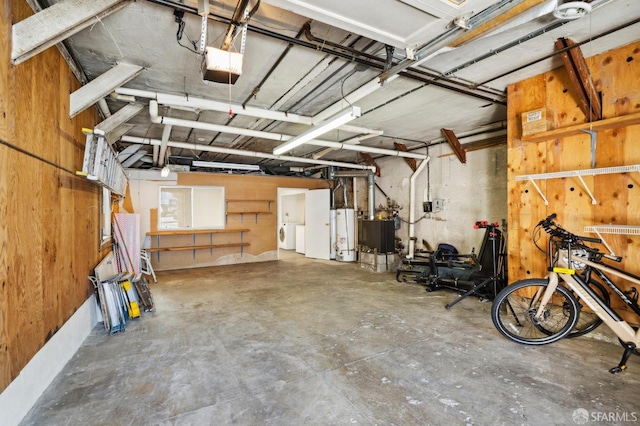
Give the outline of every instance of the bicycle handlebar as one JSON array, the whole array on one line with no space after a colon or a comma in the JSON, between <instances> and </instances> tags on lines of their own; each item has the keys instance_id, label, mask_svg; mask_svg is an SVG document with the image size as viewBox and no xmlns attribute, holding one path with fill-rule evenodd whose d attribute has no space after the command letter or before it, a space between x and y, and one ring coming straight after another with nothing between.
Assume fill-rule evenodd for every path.
<instances>
[{"instance_id":1,"label":"bicycle handlebar","mask_svg":"<svg viewBox=\"0 0 640 426\"><path fill-rule=\"evenodd\" d=\"M545 231L553 237L560 237L564 241L571 243L591 242L592 243L600 243L603 241L599 238L596 238L576 235L561 227L561 226L554 222L554 219L558 216L554 213L543 220L539 222L537 226L543 227ZM598 250L589 247L592 250Z\"/></svg>"},{"instance_id":2,"label":"bicycle handlebar","mask_svg":"<svg viewBox=\"0 0 640 426\"><path fill-rule=\"evenodd\" d=\"M602 243L601 238L596 238L583 236L579 236L568 231L557 224L554 220L557 216L555 213L553 213L538 223L536 227L542 227L552 238L556 238L560 240L564 243L568 243L591 252L599 258L603 257L614 261L619 262L622 260L622 256L616 256L600 252L597 248L590 247L582 244L586 242L595 243Z\"/></svg>"}]
</instances>

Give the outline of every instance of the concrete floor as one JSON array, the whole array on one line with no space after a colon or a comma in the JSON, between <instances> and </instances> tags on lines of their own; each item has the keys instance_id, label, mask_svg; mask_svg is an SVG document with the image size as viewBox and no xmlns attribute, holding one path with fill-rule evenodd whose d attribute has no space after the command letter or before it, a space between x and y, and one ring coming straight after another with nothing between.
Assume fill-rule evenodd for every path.
<instances>
[{"instance_id":1,"label":"concrete floor","mask_svg":"<svg viewBox=\"0 0 640 426\"><path fill-rule=\"evenodd\" d=\"M518 425L585 424L573 421L574 412L581 407L587 412L589 424L627 424L626 420L640 421L640 357L631 358L629 370L614 376L607 371L618 362L623 349L617 345L586 337L566 340L542 347L529 347L510 342L495 331L490 318L490 304L471 297L447 311L443 307L457 295L445 290L427 294L422 286L396 282L392 273L376 273L358 268L357 264L309 260L297 255L286 255L282 261L158 273L159 283L151 286L158 311L129 323L125 333L109 336L100 326L96 329L23 421L23 425L258 425L342 424L419 425L469 424L482 425Z\"/></svg>"}]
</instances>

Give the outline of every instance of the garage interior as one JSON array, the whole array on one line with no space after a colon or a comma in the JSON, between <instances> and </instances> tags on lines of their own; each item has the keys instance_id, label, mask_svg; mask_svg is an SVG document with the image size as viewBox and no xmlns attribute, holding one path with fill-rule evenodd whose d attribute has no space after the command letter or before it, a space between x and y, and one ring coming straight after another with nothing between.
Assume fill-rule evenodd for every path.
<instances>
[{"instance_id":1,"label":"garage interior","mask_svg":"<svg viewBox=\"0 0 640 426\"><path fill-rule=\"evenodd\" d=\"M588 410L591 420L611 424L634 420L637 405L631 397L640 389L637 356L621 375L607 372L619 359L622 347L604 326L587 336L538 347L518 345L501 336L491 322L489 301L473 296L445 310L461 294L445 289L427 293L422 283L395 278L398 267L444 243L463 253L479 253L484 231L473 227L479 221L495 222L506 237L503 258L507 283L547 275L547 259L532 242L534 225L552 212L573 233L602 237L601 249L624 257L620 267L639 276L640 185L640 2L629 0L561 1L557 0L376 0L363 5L337 1L263 0L195 1L148 0L12 0L4 4L1 23L6 42L2 45L0 143L0 424L224 424L229 423L404 424L573 423L577 409ZM133 269L151 265L147 277L156 308L118 330L105 330L99 295L89 278L111 256L129 260ZM630 324L640 324L638 316L613 298L612 306ZM368 226L392 231L374 242L361 232ZM149 261L130 255L124 233Z\"/></svg>"}]
</instances>

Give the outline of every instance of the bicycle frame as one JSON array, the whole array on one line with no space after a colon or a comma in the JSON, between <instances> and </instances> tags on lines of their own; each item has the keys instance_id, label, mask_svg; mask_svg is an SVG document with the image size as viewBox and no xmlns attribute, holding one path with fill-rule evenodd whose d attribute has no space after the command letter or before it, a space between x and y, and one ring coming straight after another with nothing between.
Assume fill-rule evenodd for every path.
<instances>
[{"instance_id":1,"label":"bicycle frame","mask_svg":"<svg viewBox=\"0 0 640 426\"><path fill-rule=\"evenodd\" d=\"M536 319L541 319L545 309L546 305L559 284L561 278L571 290L608 326L620 339L623 343L632 343L636 345L640 344L640 330L637 332L601 299L575 274L575 270L571 266L570 248L566 249L558 249L557 264L552 270L549 275L549 283L542 297L541 303L535 315ZM580 258L580 262L590 266L594 269L609 273L640 285L640 280L615 269L609 267L605 265Z\"/></svg>"}]
</instances>

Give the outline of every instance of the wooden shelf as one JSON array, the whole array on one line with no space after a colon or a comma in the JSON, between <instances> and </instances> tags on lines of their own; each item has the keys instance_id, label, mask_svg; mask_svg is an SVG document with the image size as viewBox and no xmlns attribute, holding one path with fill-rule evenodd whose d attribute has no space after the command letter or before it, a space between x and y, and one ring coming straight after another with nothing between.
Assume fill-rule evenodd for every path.
<instances>
[{"instance_id":1,"label":"wooden shelf","mask_svg":"<svg viewBox=\"0 0 640 426\"><path fill-rule=\"evenodd\" d=\"M240 214L240 215L245 214L272 214L272 212L266 211L236 211L232 212L228 212L225 214L229 215Z\"/></svg>"},{"instance_id":2,"label":"wooden shelf","mask_svg":"<svg viewBox=\"0 0 640 426\"><path fill-rule=\"evenodd\" d=\"M210 234L227 233L236 233L249 232L250 230L245 228L241 229L234 229L230 228L228 229L183 229L169 230L151 231L146 233L146 235L151 236L159 236L182 235Z\"/></svg>"},{"instance_id":3,"label":"wooden shelf","mask_svg":"<svg viewBox=\"0 0 640 426\"><path fill-rule=\"evenodd\" d=\"M185 246L163 247L159 247L149 248L145 250L149 252L174 251L200 250L203 249L226 248L231 247L245 247L250 245L250 243L229 243L225 244L211 244L205 245Z\"/></svg>"},{"instance_id":4,"label":"wooden shelf","mask_svg":"<svg viewBox=\"0 0 640 426\"><path fill-rule=\"evenodd\" d=\"M254 215L256 225L258 222L258 216L265 214L272 214L271 209L271 204L275 201L267 199L226 199L227 207L228 210L229 203L241 203L245 204L248 203L252 204L259 203L266 203L267 210L265 212L264 208L256 207L260 210L244 211L226 211L226 217L233 215L240 215L240 222L244 222L244 215ZM251 208L255 209L256 208L255 204L250 207L246 206L245 208ZM242 208L244 207L235 207L238 208Z\"/></svg>"},{"instance_id":5,"label":"wooden shelf","mask_svg":"<svg viewBox=\"0 0 640 426\"><path fill-rule=\"evenodd\" d=\"M600 131L618 128L636 124L640 124L640 113L634 113L625 115L601 120L589 123L584 123L566 127L551 130L521 137L521 141L526 142L538 143L559 138L583 134L587 131Z\"/></svg>"},{"instance_id":6,"label":"wooden shelf","mask_svg":"<svg viewBox=\"0 0 640 426\"><path fill-rule=\"evenodd\" d=\"M274 200L264 199L246 200L248 199L226 199L226 202L248 202L246 203L255 202L265 202L269 203L274 202Z\"/></svg>"},{"instance_id":7,"label":"wooden shelf","mask_svg":"<svg viewBox=\"0 0 640 426\"><path fill-rule=\"evenodd\" d=\"M242 241L244 232L250 232L250 229L244 228L228 228L224 229L178 229L153 231L147 232L147 236L155 236L157 240L157 246L144 249L149 252L153 252L157 253L158 261L160 260L160 252L185 251L193 251L194 260L196 250L200 250L207 249L211 250L220 248L237 247L241 248L240 255L244 254L242 248L251 244ZM183 236L186 235L193 235L193 245L168 246L160 246L160 237ZM227 243L213 244L213 234L229 234L234 233L240 234L240 242L234 243ZM208 235L210 236L210 244L196 244L196 235Z\"/></svg>"}]
</instances>

